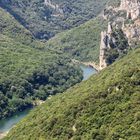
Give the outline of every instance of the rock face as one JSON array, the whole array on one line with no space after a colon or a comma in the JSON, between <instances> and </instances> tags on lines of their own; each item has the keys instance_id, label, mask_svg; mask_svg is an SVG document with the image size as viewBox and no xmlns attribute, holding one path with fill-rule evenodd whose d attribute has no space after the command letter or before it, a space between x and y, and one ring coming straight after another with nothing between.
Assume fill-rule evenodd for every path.
<instances>
[{"instance_id":1,"label":"rock face","mask_svg":"<svg viewBox=\"0 0 140 140\"><path fill-rule=\"evenodd\" d=\"M140 40L140 18L139 20L140 14L140 0L121 0L120 10L126 10L127 12L127 19L132 19L133 21L133 23L129 24L123 24L122 29L124 33L128 39L129 41L130 46L131 44L132 39L133 41Z\"/></svg>"},{"instance_id":2,"label":"rock face","mask_svg":"<svg viewBox=\"0 0 140 140\"><path fill-rule=\"evenodd\" d=\"M131 25L127 24L129 25L126 25L122 28L128 39L139 38L140 40L140 30L139 26L135 26L135 24Z\"/></svg>"},{"instance_id":3,"label":"rock face","mask_svg":"<svg viewBox=\"0 0 140 140\"><path fill-rule=\"evenodd\" d=\"M102 31L101 34L100 54L99 58L100 62L99 64L100 68L100 70L104 69L108 65L106 61L106 52L109 52L110 48L112 49L112 45L117 46L116 43L115 37L112 37L111 35L113 31L112 26L116 28L114 29L121 29L128 42L127 41L128 45L129 46L133 47L133 44L138 44L138 43L140 40L140 0L121 0L120 6L118 7L109 7L104 10L103 17L106 20L111 21L112 24L108 23L108 30L106 31ZM124 11L128 12L127 13L127 17L126 18L125 13ZM131 18L131 22L126 21ZM123 14L120 14L121 13ZM119 54L119 51L118 52Z\"/></svg>"},{"instance_id":4,"label":"rock face","mask_svg":"<svg viewBox=\"0 0 140 140\"><path fill-rule=\"evenodd\" d=\"M101 39L100 50L100 54L99 58L100 62L99 65L100 63L100 70L104 69L107 65L106 63L105 54L105 50L107 46L106 43L107 42L103 40L106 40L106 35L108 34L104 31L105 32L101 32Z\"/></svg>"},{"instance_id":5,"label":"rock face","mask_svg":"<svg viewBox=\"0 0 140 140\"><path fill-rule=\"evenodd\" d=\"M122 28L122 29L124 33L128 39L129 43L130 46L132 41L133 42L134 40L134 42L138 42L140 39L140 19L136 19L138 20L135 20L133 24L125 24Z\"/></svg>"},{"instance_id":6,"label":"rock face","mask_svg":"<svg viewBox=\"0 0 140 140\"><path fill-rule=\"evenodd\" d=\"M107 65L105 57L105 51L106 49L110 49L110 43L112 39L111 36L112 30L112 26L110 22L108 24L108 30L106 31L101 32L101 36L100 51L100 57L99 55L100 65L99 63L100 67L100 70L105 69L103 68L107 67Z\"/></svg>"},{"instance_id":7,"label":"rock face","mask_svg":"<svg viewBox=\"0 0 140 140\"><path fill-rule=\"evenodd\" d=\"M56 12L57 13L52 15L56 17L59 16L63 16L63 8L62 10L58 4L51 3L53 2L50 0L46 0L44 1L45 5L50 7L56 11Z\"/></svg>"},{"instance_id":8,"label":"rock face","mask_svg":"<svg viewBox=\"0 0 140 140\"><path fill-rule=\"evenodd\" d=\"M140 0L121 0L120 10L125 10L127 13L127 18L134 20L135 19L139 17L140 15Z\"/></svg>"}]
</instances>

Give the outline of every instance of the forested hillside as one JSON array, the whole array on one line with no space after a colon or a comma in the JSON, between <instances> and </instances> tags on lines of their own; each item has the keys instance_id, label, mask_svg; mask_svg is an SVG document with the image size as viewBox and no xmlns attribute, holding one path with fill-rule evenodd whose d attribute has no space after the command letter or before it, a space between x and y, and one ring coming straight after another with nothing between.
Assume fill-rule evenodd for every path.
<instances>
[{"instance_id":1,"label":"forested hillside","mask_svg":"<svg viewBox=\"0 0 140 140\"><path fill-rule=\"evenodd\" d=\"M99 53L100 41L101 31L106 29L107 27L107 21L104 20L100 17L93 19L83 24L68 31L63 32L58 34L54 37L50 39L47 43L47 45L48 47L53 49L58 50L66 54L71 58L73 58L82 61L93 61L98 62L99 58Z\"/></svg>"},{"instance_id":2,"label":"forested hillside","mask_svg":"<svg viewBox=\"0 0 140 140\"><path fill-rule=\"evenodd\" d=\"M92 0L85 1L81 0L75 1L50 1L53 3L45 3L41 0L28 1L30 0L23 1L23 0L18 1L16 0L1 0L0 3L1 8L0 9L0 49L1 53L0 58L1 67L0 71L1 75L0 80L1 99L0 108L0 118L3 118L13 114L14 112L22 110L29 106L32 106L33 100L39 99L44 100L50 95L53 95L59 92L62 92L76 83L82 81L82 73L80 69L75 66L71 64L71 59L77 59L81 61L94 61L98 62L99 48L100 37L100 33L106 26L106 22L99 18L91 19L102 11L105 5L108 0L104 1L90 1ZM51 37L55 34L64 30L72 28L72 27L76 28L64 32L57 35L46 43L45 41L43 42L37 40L36 37L40 39L44 38L47 39ZM85 22L86 21L89 21L79 27L75 27ZM57 7L54 11L53 5ZM61 12L62 15L57 11Z\"/></svg>"},{"instance_id":3,"label":"forested hillside","mask_svg":"<svg viewBox=\"0 0 140 140\"><path fill-rule=\"evenodd\" d=\"M79 25L95 17L104 9L106 4L109 0L81 0L52 0L45 3L45 0L32 0L34 1L28 0L0 0L0 5L6 9L13 15L14 15L17 20L28 29L32 32L34 36L40 39L48 39L53 36L57 33L71 28Z\"/></svg>"},{"instance_id":4,"label":"forested hillside","mask_svg":"<svg viewBox=\"0 0 140 140\"><path fill-rule=\"evenodd\" d=\"M55 52L49 50L44 48L44 43L37 41L28 30L27 30L15 20L13 16L12 16L4 10L0 8L0 119L11 115L17 111L21 111L28 107L32 106L34 100L38 99L45 100L49 95L53 95L57 93L62 92L73 85L82 80L82 73L80 69L75 66L71 64L71 60L61 54L61 55L55 51Z\"/></svg>"},{"instance_id":5,"label":"forested hillside","mask_svg":"<svg viewBox=\"0 0 140 140\"><path fill-rule=\"evenodd\" d=\"M140 22L139 18L132 20L129 11L119 8L120 0L0 0L0 120L1 120L33 106L45 102L37 107L26 117L22 121L16 125L8 132L4 133L0 132L0 139L7 134L9 134L2 140L139 140L140 136L140 58L140 50L139 46L140 34ZM86 81L82 81L83 77L82 71L78 65L73 62L87 62L88 67L93 62L99 64L100 70L103 63L103 69Z\"/></svg>"},{"instance_id":6,"label":"forested hillside","mask_svg":"<svg viewBox=\"0 0 140 140\"><path fill-rule=\"evenodd\" d=\"M140 102L139 103L140 98L140 49L138 48L119 61L110 66L96 75L91 77L90 79L77 85L69 90L63 94L58 95L46 101L46 103L38 107L34 110L28 116L12 129L8 135L4 140L33 140L37 139L42 140L65 140L69 139L78 140L92 140L90 139L99 140L139 140L140 132L140 108L139 110Z\"/></svg>"},{"instance_id":7,"label":"forested hillside","mask_svg":"<svg viewBox=\"0 0 140 140\"><path fill-rule=\"evenodd\" d=\"M101 1L89 0L85 1L81 0L75 1L68 1L64 0L58 1L52 0L50 4L60 6L54 10L48 3L47 7L43 0L36 0L32 1L26 0L26 2L22 0L19 1L15 0L7 1L1 0L0 5L6 9L24 26L31 31L34 37L41 39L46 38L44 39L49 39L57 33L65 31L57 35L48 42L47 46L50 49L59 51L67 55L71 58L77 59L81 61L91 61L98 62L99 58L100 32L106 28L106 21L103 20L102 17L95 18L107 5L117 4L120 2L117 0L113 0L115 1L109 0ZM58 12L63 11L63 16ZM38 46L37 43L32 43L33 45ZM63 31L68 29L72 30ZM25 42L29 41L28 38ZM72 28L76 26L79 27ZM81 24L84 23L86 24Z\"/></svg>"}]
</instances>

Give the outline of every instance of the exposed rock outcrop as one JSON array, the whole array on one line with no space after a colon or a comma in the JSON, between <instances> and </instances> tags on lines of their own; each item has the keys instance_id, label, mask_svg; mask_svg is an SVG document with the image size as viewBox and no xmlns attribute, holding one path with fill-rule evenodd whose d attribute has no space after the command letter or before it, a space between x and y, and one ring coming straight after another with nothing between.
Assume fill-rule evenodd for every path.
<instances>
[{"instance_id":1,"label":"exposed rock outcrop","mask_svg":"<svg viewBox=\"0 0 140 140\"><path fill-rule=\"evenodd\" d=\"M120 10L125 10L127 13L127 18L134 20L135 19L139 17L140 15L140 0L121 0Z\"/></svg>"},{"instance_id":2,"label":"exposed rock outcrop","mask_svg":"<svg viewBox=\"0 0 140 140\"><path fill-rule=\"evenodd\" d=\"M61 8L60 7L58 4L51 3L53 2L50 0L46 0L44 1L45 5L50 7L56 11L56 13L51 16L53 16L57 17L58 16L63 16L63 9Z\"/></svg>"},{"instance_id":3,"label":"exposed rock outcrop","mask_svg":"<svg viewBox=\"0 0 140 140\"><path fill-rule=\"evenodd\" d=\"M138 20L135 20L133 24L123 24L122 29L124 33L127 37L130 43L133 39L133 41L138 40L140 40L140 19L136 19Z\"/></svg>"},{"instance_id":4,"label":"exposed rock outcrop","mask_svg":"<svg viewBox=\"0 0 140 140\"><path fill-rule=\"evenodd\" d=\"M105 55L105 50L110 48L110 43L112 40L111 36L112 30L112 26L110 22L108 24L108 30L106 31L102 31L101 33L101 37L100 50L100 54L99 58L100 62L99 64L100 66L100 70L105 69L103 68L107 67L107 65Z\"/></svg>"},{"instance_id":5,"label":"exposed rock outcrop","mask_svg":"<svg viewBox=\"0 0 140 140\"><path fill-rule=\"evenodd\" d=\"M104 69L108 64L107 60L109 59L109 61L109 62L114 62L114 60L118 57L124 53L126 53L129 48L131 47L131 48L140 42L140 0L121 0L120 6L118 7L113 7L111 6L106 8L104 11L103 17L104 19L109 21L108 26L108 30L106 31L102 31L101 34L100 54L99 58L100 62L100 69ZM125 12L126 10L127 14L126 16ZM115 59L112 61L110 59ZM112 24L109 23L111 22ZM112 27L113 25L113 29Z\"/></svg>"},{"instance_id":6,"label":"exposed rock outcrop","mask_svg":"<svg viewBox=\"0 0 140 140\"><path fill-rule=\"evenodd\" d=\"M101 39L100 50L100 54L99 58L100 62L99 61L100 70L104 69L107 65L106 63L105 54L105 50L107 46L106 43L105 39L106 41L106 37L107 33L104 31L102 32L101 33Z\"/></svg>"}]
</instances>

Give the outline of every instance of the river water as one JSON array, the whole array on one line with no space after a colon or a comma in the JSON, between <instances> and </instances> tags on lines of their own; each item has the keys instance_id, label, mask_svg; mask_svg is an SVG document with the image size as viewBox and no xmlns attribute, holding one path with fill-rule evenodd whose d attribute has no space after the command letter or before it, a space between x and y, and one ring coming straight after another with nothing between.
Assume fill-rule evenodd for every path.
<instances>
[{"instance_id":1,"label":"river water","mask_svg":"<svg viewBox=\"0 0 140 140\"><path fill-rule=\"evenodd\" d=\"M97 73L97 71L93 68L89 66L81 65L80 66L80 67L83 71L83 80L87 80L90 76Z\"/></svg>"},{"instance_id":2,"label":"river water","mask_svg":"<svg viewBox=\"0 0 140 140\"><path fill-rule=\"evenodd\" d=\"M8 131L16 124L23 118L32 110L30 109L28 109L22 112L20 112L11 117L8 118L0 121L0 133L3 133ZM80 67L83 71L83 80L87 80L90 76L98 72L93 68L88 66L80 65Z\"/></svg>"},{"instance_id":3,"label":"river water","mask_svg":"<svg viewBox=\"0 0 140 140\"><path fill-rule=\"evenodd\" d=\"M26 109L25 111L16 113L15 115L6 119L0 121L0 133L6 132L16 124L24 117L29 113L31 109Z\"/></svg>"}]
</instances>

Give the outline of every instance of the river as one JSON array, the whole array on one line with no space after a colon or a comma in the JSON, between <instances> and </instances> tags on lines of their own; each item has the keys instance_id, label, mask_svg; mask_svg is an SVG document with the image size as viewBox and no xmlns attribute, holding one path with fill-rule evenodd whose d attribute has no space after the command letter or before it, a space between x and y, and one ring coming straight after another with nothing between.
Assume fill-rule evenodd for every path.
<instances>
[{"instance_id":1,"label":"river","mask_svg":"<svg viewBox=\"0 0 140 140\"><path fill-rule=\"evenodd\" d=\"M15 115L6 119L1 120L0 123L0 133L3 133L9 131L10 129L11 128L17 123L30 112L31 109L26 109L25 111L16 113Z\"/></svg>"},{"instance_id":2,"label":"river","mask_svg":"<svg viewBox=\"0 0 140 140\"><path fill-rule=\"evenodd\" d=\"M97 73L97 71L93 68L89 66L81 65L80 66L81 70L82 68L83 74L83 80L87 80L90 76Z\"/></svg>"},{"instance_id":3,"label":"river","mask_svg":"<svg viewBox=\"0 0 140 140\"><path fill-rule=\"evenodd\" d=\"M8 118L0 121L0 133L4 133L8 131L16 124L29 113L31 109L28 109L22 112L20 112L11 117ZM96 73L97 73L97 71L91 67L82 65L80 65L80 67L83 71L83 80L87 80L90 76Z\"/></svg>"}]
</instances>

